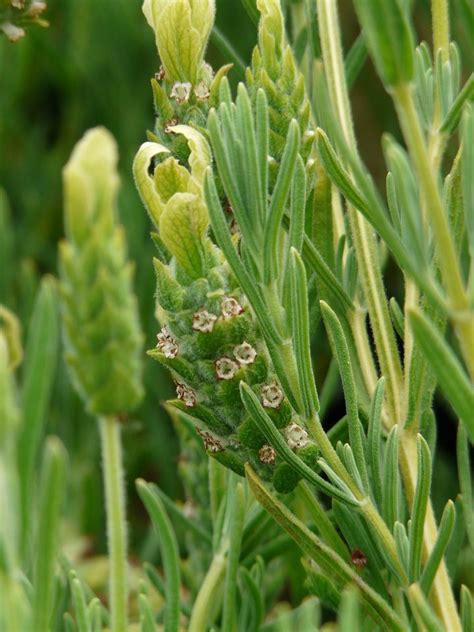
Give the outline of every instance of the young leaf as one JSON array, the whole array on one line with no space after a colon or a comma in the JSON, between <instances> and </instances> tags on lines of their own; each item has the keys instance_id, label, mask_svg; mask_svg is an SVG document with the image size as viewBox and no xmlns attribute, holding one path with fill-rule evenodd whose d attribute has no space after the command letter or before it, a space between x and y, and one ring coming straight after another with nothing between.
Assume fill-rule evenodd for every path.
<instances>
[{"instance_id":1,"label":"young leaf","mask_svg":"<svg viewBox=\"0 0 474 632\"><path fill-rule=\"evenodd\" d=\"M439 387L453 407L456 413L461 419L465 425L471 441L474 442L474 417L471 413L474 409L474 391L459 361L433 325L419 310L411 309L409 313L410 322L416 340L426 357L438 381Z\"/></svg>"},{"instance_id":2,"label":"young leaf","mask_svg":"<svg viewBox=\"0 0 474 632\"><path fill-rule=\"evenodd\" d=\"M360 632L361 628L360 627L359 604L358 593L356 589L351 586L343 591L339 612L338 621L338 632Z\"/></svg>"},{"instance_id":3,"label":"young leaf","mask_svg":"<svg viewBox=\"0 0 474 632\"><path fill-rule=\"evenodd\" d=\"M452 534L454 528L456 513L454 504L450 499L446 505L443 512L438 531L438 536L424 567L420 580L420 586L423 592L428 596L430 592L437 571L442 560Z\"/></svg>"},{"instance_id":4,"label":"young leaf","mask_svg":"<svg viewBox=\"0 0 474 632\"><path fill-rule=\"evenodd\" d=\"M421 564L425 518L427 509L431 485L431 456L429 448L422 435L417 435L417 482L411 515L410 544L409 569L409 576L411 581L415 582L419 580L421 569Z\"/></svg>"},{"instance_id":5,"label":"young leaf","mask_svg":"<svg viewBox=\"0 0 474 632\"><path fill-rule=\"evenodd\" d=\"M364 435L358 414L358 407L356 390L349 352L343 329L334 311L323 301L320 302L323 317L328 333L333 351L339 366L343 388L347 414L350 439L351 446L354 454L355 462L360 473L364 490L368 492L369 487L364 444Z\"/></svg>"},{"instance_id":6,"label":"young leaf","mask_svg":"<svg viewBox=\"0 0 474 632\"><path fill-rule=\"evenodd\" d=\"M84 589L81 582L74 571L70 571L70 584L78 632L92 632L89 617Z\"/></svg>"},{"instance_id":7,"label":"young leaf","mask_svg":"<svg viewBox=\"0 0 474 632\"><path fill-rule=\"evenodd\" d=\"M297 162L297 158L300 141L300 133L298 123L293 119L290 124L284 151L278 172L277 180L272 195L264 232L263 254L264 268L264 278L266 283L269 284L277 278L279 269L278 244L282 220L294 172Z\"/></svg>"},{"instance_id":8,"label":"young leaf","mask_svg":"<svg viewBox=\"0 0 474 632\"><path fill-rule=\"evenodd\" d=\"M460 423L458 427L457 440L457 460L459 481L461 493L461 501L463 509L463 513L468 539L472 548L474 549L474 515L472 509L473 503L472 480L472 472L470 460L469 446L467 434L464 426Z\"/></svg>"},{"instance_id":9,"label":"young leaf","mask_svg":"<svg viewBox=\"0 0 474 632\"><path fill-rule=\"evenodd\" d=\"M33 619L38 630L49 630L54 600L54 577L59 536L59 523L60 511L65 489L67 457L62 443L55 437L50 437L46 442L41 476L40 493L40 509L38 531L35 546L36 557L34 571L34 582Z\"/></svg>"},{"instance_id":10,"label":"young leaf","mask_svg":"<svg viewBox=\"0 0 474 632\"><path fill-rule=\"evenodd\" d=\"M291 248L289 264L290 288L290 301L289 306L291 329L300 385L303 395L305 406L305 413L308 419L319 410L319 402L313 372L311 360L311 348L309 330L309 318L307 294L307 281L305 268L299 253L295 248Z\"/></svg>"},{"instance_id":11,"label":"young leaf","mask_svg":"<svg viewBox=\"0 0 474 632\"><path fill-rule=\"evenodd\" d=\"M34 467L45 424L58 361L59 333L57 289L55 281L49 276L43 280L36 299L26 347L22 392L23 412L23 422L20 434L18 450L22 505L23 545L30 526L31 504L34 487Z\"/></svg>"},{"instance_id":12,"label":"young leaf","mask_svg":"<svg viewBox=\"0 0 474 632\"><path fill-rule=\"evenodd\" d=\"M398 426L395 425L389 433L385 449L385 456L382 503L383 515L388 526L391 529L396 521L399 520L399 494L400 482L398 466L399 462L398 456L399 452L399 439Z\"/></svg>"},{"instance_id":13,"label":"young leaf","mask_svg":"<svg viewBox=\"0 0 474 632\"><path fill-rule=\"evenodd\" d=\"M225 536L229 541L229 548L227 556L227 561L224 591L222 619L222 626L224 630L235 630L237 611L237 575L238 571L245 513L245 498L243 485L238 482L232 490L228 489L228 503L229 503L227 532Z\"/></svg>"},{"instance_id":14,"label":"young leaf","mask_svg":"<svg viewBox=\"0 0 474 632\"><path fill-rule=\"evenodd\" d=\"M408 598L417 622L421 629L426 630L426 632L444 632L444 627L437 618L428 602L422 592L418 584L412 584L408 590Z\"/></svg>"},{"instance_id":15,"label":"young leaf","mask_svg":"<svg viewBox=\"0 0 474 632\"><path fill-rule=\"evenodd\" d=\"M376 505L381 509L383 495L382 476L380 458L382 420L381 418L385 383L385 378L382 377L378 382L374 393L371 405L368 429L368 439L367 443L368 463L371 479L371 487Z\"/></svg>"},{"instance_id":16,"label":"young leaf","mask_svg":"<svg viewBox=\"0 0 474 632\"><path fill-rule=\"evenodd\" d=\"M470 590L467 586L463 585L461 587L461 614L462 628L463 632L471 632L474 628L474 605L472 595Z\"/></svg>"},{"instance_id":17,"label":"young leaf","mask_svg":"<svg viewBox=\"0 0 474 632\"><path fill-rule=\"evenodd\" d=\"M139 479L136 483L137 490L151 518L160 541L165 577L166 595L165 632L178 632L180 615L180 577L178 544L168 517L154 485Z\"/></svg>"}]
</instances>

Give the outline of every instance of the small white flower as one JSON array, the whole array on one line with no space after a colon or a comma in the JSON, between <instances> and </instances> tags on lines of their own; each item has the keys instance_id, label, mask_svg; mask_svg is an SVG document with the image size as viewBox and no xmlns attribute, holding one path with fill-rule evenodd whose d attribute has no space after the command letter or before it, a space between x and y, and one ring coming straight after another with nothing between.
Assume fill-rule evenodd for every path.
<instances>
[{"instance_id":1,"label":"small white flower","mask_svg":"<svg viewBox=\"0 0 474 632\"><path fill-rule=\"evenodd\" d=\"M223 357L216 361L215 364L216 374L218 379L229 380L233 378L239 369L239 365L232 359L227 357Z\"/></svg>"},{"instance_id":2,"label":"small white flower","mask_svg":"<svg viewBox=\"0 0 474 632\"><path fill-rule=\"evenodd\" d=\"M210 94L210 92L207 84L203 81L201 81L196 85L194 89L194 93L197 99L201 101L203 101L209 98Z\"/></svg>"},{"instance_id":3,"label":"small white flower","mask_svg":"<svg viewBox=\"0 0 474 632\"><path fill-rule=\"evenodd\" d=\"M243 312L243 308L235 298L231 297L226 297L221 304L221 312L224 319L228 319L239 315Z\"/></svg>"},{"instance_id":4,"label":"small white flower","mask_svg":"<svg viewBox=\"0 0 474 632\"><path fill-rule=\"evenodd\" d=\"M193 324L192 326L195 331L199 331L205 333L212 332L215 323L218 317L204 309L202 309L193 314Z\"/></svg>"},{"instance_id":5,"label":"small white flower","mask_svg":"<svg viewBox=\"0 0 474 632\"><path fill-rule=\"evenodd\" d=\"M202 437L204 445L206 451L213 453L216 453L224 450L223 446L211 433L197 429L198 434Z\"/></svg>"},{"instance_id":6,"label":"small white flower","mask_svg":"<svg viewBox=\"0 0 474 632\"><path fill-rule=\"evenodd\" d=\"M156 347L164 354L166 358L172 359L176 357L178 353L178 346L177 342L173 337L170 332L166 324L157 335L157 343Z\"/></svg>"},{"instance_id":7,"label":"small white flower","mask_svg":"<svg viewBox=\"0 0 474 632\"><path fill-rule=\"evenodd\" d=\"M195 392L184 384L178 382L176 389L177 396L187 407L191 407L195 406L196 402L196 397Z\"/></svg>"},{"instance_id":8,"label":"small white flower","mask_svg":"<svg viewBox=\"0 0 474 632\"><path fill-rule=\"evenodd\" d=\"M262 399L262 403L264 407L269 408L278 409L283 401L283 393L280 387L274 382L263 386L261 392Z\"/></svg>"},{"instance_id":9,"label":"small white flower","mask_svg":"<svg viewBox=\"0 0 474 632\"><path fill-rule=\"evenodd\" d=\"M257 353L255 349L248 343L244 341L244 342L234 348L233 352L235 357L239 364L244 365L248 365L252 364L255 360Z\"/></svg>"},{"instance_id":10,"label":"small white flower","mask_svg":"<svg viewBox=\"0 0 474 632\"><path fill-rule=\"evenodd\" d=\"M180 104L188 102L191 92L192 87L191 83L187 82L174 82L170 95L172 99L173 98Z\"/></svg>"},{"instance_id":11,"label":"small white flower","mask_svg":"<svg viewBox=\"0 0 474 632\"><path fill-rule=\"evenodd\" d=\"M288 446L292 449L299 449L305 447L309 442L308 434L302 427L295 423L292 423L284 429L284 433L287 441Z\"/></svg>"},{"instance_id":12,"label":"small white flower","mask_svg":"<svg viewBox=\"0 0 474 632\"><path fill-rule=\"evenodd\" d=\"M276 457L276 452L272 446L266 444L260 448L259 453L259 459L263 464L274 465Z\"/></svg>"},{"instance_id":13,"label":"small white flower","mask_svg":"<svg viewBox=\"0 0 474 632\"><path fill-rule=\"evenodd\" d=\"M162 344L169 341L173 339L170 331L167 325L164 325L160 331L157 335L157 342L158 340L157 347L158 347Z\"/></svg>"}]
</instances>

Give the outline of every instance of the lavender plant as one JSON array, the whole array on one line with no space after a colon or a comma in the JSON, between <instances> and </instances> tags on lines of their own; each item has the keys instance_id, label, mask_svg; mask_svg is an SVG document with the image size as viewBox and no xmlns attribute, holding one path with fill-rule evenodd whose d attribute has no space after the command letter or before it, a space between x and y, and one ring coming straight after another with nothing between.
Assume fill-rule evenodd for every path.
<instances>
[{"instance_id":1,"label":"lavender plant","mask_svg":"<svg viewBox=\"0 0 474 632\"><path fill-rule=\"evenodd\" d=\"M199 140L205 160L199 167L201 205L184 202L197 169L196 146L181 163L167 155L174 145L143 144L135 162L135 176L141 196L159 233L154 239L163 247L157 262L157 316L163 327L152 355L168 366L177 381L178 401L171 402L194 419L209 454L238 473L244 472L253 495L300 546L307 558L313 592L327 604L351 581L358 586L357 597L372 626L403 630L415 626L459 631L471 615L457 608L443 555L455 520L454 504L448 502L438 531L429 500L434 437L433 393L437 382L460 418L459 449L467 455L467 435L472 434L472 356L474 325L469 286L469 195L463 160L469 161L472 76L460 90L460 55L450 42L446 3L433 2L434 62L425 43L416 49L409 10L396 2L384 3L386 21L381 25L376 3L356 2L363 36L383 82L393 99L408 150L388 136L383 143L388 166L386 203L357 153L335 2L317 2L318 33L303 22L307 37L322 56L298 70L283 28L283 16L278 1L257 2L261 17L252 67L234 99L226 79L222 78L206 124L162 129ZM308 290L315 275L319 309L344 389L346 412L335 440L323 428L312 363ZM404 307L385 297L380 251L382 242L389 249L405 278ZM225 307L230 293L238 310L253 322L245 340L226 338L222 331L229 316ZM440 184L443 153L462 116L463 120L459 153ZM309 530L291 504L275 493L291 491L297 484L314 530ZM157 20L153 24L161 59L169 57L170 26ZM228 576L233 595L224 594L223 629L239 629L234 613L226 612L226 599L235 599L236 583ZM459 340L462 361L442 338L448 321ZM222 272L216 283L209 253L219 258ZM191 92L198 76L189 72L173 79L186 79ZM172 160L183 178L166 176ZM198 282L204 288L196 303L191 288ZM330 498L330 516L315 492ZM248 371L259 359L263 367L258 377ZM205 205L211 222L213 241L208 240ZM159 12L162 2L144 4ZM323 245L319 230L332 241ZM366 313L375 344L371 347ZM465 516L471 516L471 506L464 505ZM178 82L170 90L177 98ZM200 2L188 7L199 12Z\"/></svg>"},{"instance_id":2,"label":"lavender plant","mask_svg":"<svg viewBox=\"0 0 474 632\"><path fill-rule=\"evenodd\" d=\"M473 77L463 70L461 51L451 39L448 1L431 0L432 42L417 43L411 3L398 0L354 0L360 32L350 50L344 54L336 0L241 0L258 35L248 68L215 22L215 0L145 0L143 28L151 27L160 59L151 82L156 117L133 161L133 178L149 219L156 255L149 265L156 278L155 336L147 355L170 373L176 394L164 404L180 444L177 472L182 490L180 501L168 495L150 471L139 469L135 498L130 486L134 431L144 410L138 406L150 384L142 374L144 337L125 231L118 214L118 150L112 135L101 126L88 131L75 147L63 172L65 238L59 247L60 283L46 276L39 285L25 337L15 313L0 304L0 631L126 632L247 632L393 630L471 632L474 628L474 520L470 454L474 436L473 166L474 162ZM63 438L63 428L75 425L73 393L66 406L70 419L55 419L52 403L67 378L88 415L99 422L87 432L91 445L101 444L107 560L85 545L82 525L63 510L65 497L85 495L76 480L79 466L56 435L43 439L47 427ZM369 57L392 102L401 133L380 139L387 175L382 182L370 173L359 152L351 104L351 88ZM433 505L438 429L456 443L458 481L455 492L437 516ZM14 40L43 9L44 2L0 2L0 28ZM0 199L1 259L11 266L10 216L3 195ZM210 39L228 63L212 69L206 54ZM59 313L62 321L62 349L69 379L58 370Z\"/></svg>"}]
</instances>

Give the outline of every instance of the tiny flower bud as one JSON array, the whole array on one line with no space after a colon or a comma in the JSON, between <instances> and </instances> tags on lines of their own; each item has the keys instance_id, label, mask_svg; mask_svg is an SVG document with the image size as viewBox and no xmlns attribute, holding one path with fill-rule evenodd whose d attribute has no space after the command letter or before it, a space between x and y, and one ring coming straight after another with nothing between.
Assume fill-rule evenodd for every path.
<instances>
[{"instance_id":1,"label":"tiny flower bud","mask_svg":"<svg viewBox=\"0 0 474 632\"><path fill-rule=\"evenodd\" d=\"M196 403L196 397L195 392L184 384L178 383L176 387L177 398L184 402L187 407L194 407Z\"/></svg>"},{"instance_id":2,"label":"tiny flower bud","mask_svg":"<svg viewBox=\"0 0 474 632\"><path fill-rule=\"evenodd\" d=\"M284 431L287 441L288 446L292 449L299 449L305 447L309 442L308 434L302 427L295 423L291 423Z\"/></svg>"},{"instance_id":3,"label":"tiny flower bud","mask_svg":"<svg viewBox=\"0 0 474 632\"><path fill-rule=\"evenodd\" d=\"M233 351L235 357L239 364L244 365L249 365L253 363L256 357L257 353L255 349L248 343L244 341L244 342L236 346Z\"/></svg>"},{"instance_id":4,"label":"tiny flower bud","mask_svg":"<svg viewBox=\"0 0 474 632\"><path fill-rule=\"evenodd\" d=\"M163 81L165 79L166 73L164 68L163 65L161 65L158 72L156 73L155 74L155 80L159 82Z\"/></svg>"},{"instance_id":5,"label":"tiny flower bud","mask_svg":"<svg viewBox=\"0 0 474 632\"><path fill-rule=\"evenodd\" d=\"M276 452L272 446L266 444L260 448L259 453L259 458L261 462L265 464L272 465L275 463L276 456Z\"/></svg>"},{"instance_id":6,"label":"tiny flower bud","mask_svg":"<svg viewBox=\"0 0 474 632\"><path fill-rule=\"evenodd\" d=\"M172 128L177 125L179 121L177 117L174 117L165 122L164 129L165 133L170 134L172 133Z\"/></svg>"},{"instance_id":7,"label":"tiny flower bud","mask_svg":"<svg viewBox=\"0 0 474 632\"><path fill-rule=\"evenodd\" d=\"M210 333L213 329L217 318L218 317L204 309L202 309L193 314L193 324L192 326L195 331L199 331L205 333Z\"/></svg>"},{"instance_id":8,"label":"tiny flower bud","mask_svg":"<svg viewBox=\"0 0 474 632\"><path fill-rule=\"evenodd\" d=\"M262 402L263 406L267 408L271 408L278 409L283 401L283 393L280 387L274 382L272 384L264 385L261 390Z\"/></svg>"},{"instance_id":9,"label":"tiny flower bud","mask_svg":"<svg viewBox=\"0 0 474 632\"><path fill-rule=\"evenodd\" d=\"M366 565L368 560L367 559L366 555L360 549L356 548L351 553L351 561L356 567L360 568L364 568Z\"/></svg>"},{"instance_id":10,"label":"tiny flower bud","mask_svg":"<svg viewBox=\"0 0 474 632\"><path fill-rule=\"evenodd\" d=\"M232 317L240 315L243 311L242 307L235 298L231 297L227 297L222 301L221 308L221 312L224 319L232 318Z\"/></svg>"},{"instance_id":11,"label":"tiny flower bud","mask_svg":"<svg viewBox=\"0 0 474 632\"><path fill-rule=\"evenodd\" d=\"M204 445L205 450L212 453L222 452L224 449L223 445L215 438L214 438L212 434L206 431L202 431L199 429L197 429L198 434L202 437Z\"/></svg>"},{"instance_id":12,"label":"tiny flower bud","mask_svg":"<svg viewBox=\"0 0 474 632\"><path fill-rule=\"evenodd\" d=\"M172 99L173 98L180 104L188 102L191 92L192 85L188 82L174 82L170 95Z\"/></svg>"},{"instance_id":13,"label":"tiny flower bud","mask_svg":"<svg viewBox=\"0 0 474 632\"><path fill-rule=\"evenodd\" d=\"M233 378L238 370L239 366L235 361L227 357L224 357L216 361L215 365L216 373L218 379L229 380Z\"/></svg>"}]
</instances>

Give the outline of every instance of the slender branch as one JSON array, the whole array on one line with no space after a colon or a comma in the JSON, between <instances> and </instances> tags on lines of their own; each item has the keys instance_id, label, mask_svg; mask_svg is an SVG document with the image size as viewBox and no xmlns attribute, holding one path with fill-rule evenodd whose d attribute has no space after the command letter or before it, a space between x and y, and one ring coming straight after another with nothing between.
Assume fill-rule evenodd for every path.
<instances>
[{"instance_id":1,"label":"slender branch","mask_svg":"<svg viewBox=\"0 0 474 632\"><path fill-rule=\"evenodd\" d=\"M474 328L470 311L469 300L465 290L455 245L441 197L435 174L430 163L430 159L415 106L411 86L403 84L393 89L393 97L404 136L418 174L421 191L426 207L430 215L431 224L436 242L440 268L444 287L450 301L450 305L453 311L451 315L460 344L462 353L471 376L474 377L474 357L472 353L474 346Z\"/></svg>"},{"instance_id":2,"label":"slender branch","mask_svg":"<svg viewBox=\"0 0 474 632\"><path fill-rule=\"evenodd\" d=\"M111 626L112 632L125 632L127 628L128 585L127 578L127 533L125 513L125 503L124 480L122 461L122 452L119 421L112 417L103 417L99 419L103 465L103 475L105 490L109 560L109 585L111 612Z\"/></svg>"}]
</instances>

